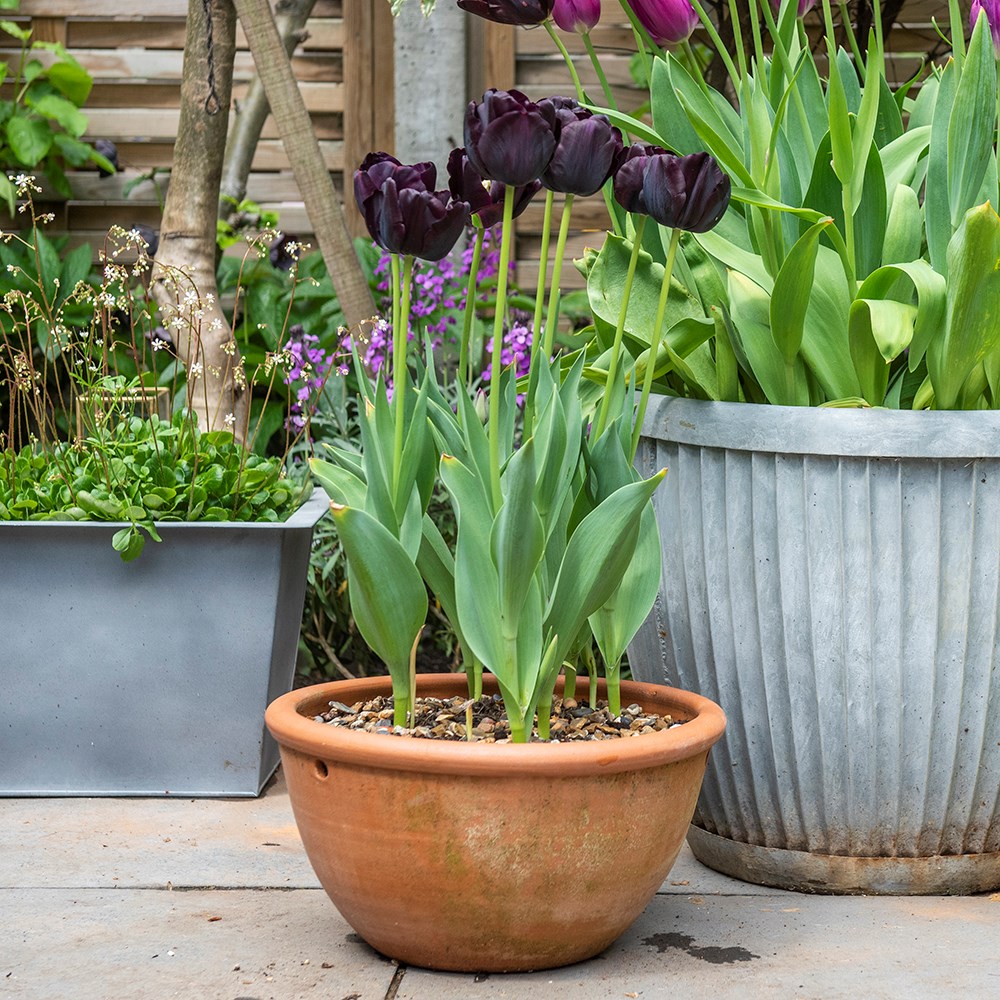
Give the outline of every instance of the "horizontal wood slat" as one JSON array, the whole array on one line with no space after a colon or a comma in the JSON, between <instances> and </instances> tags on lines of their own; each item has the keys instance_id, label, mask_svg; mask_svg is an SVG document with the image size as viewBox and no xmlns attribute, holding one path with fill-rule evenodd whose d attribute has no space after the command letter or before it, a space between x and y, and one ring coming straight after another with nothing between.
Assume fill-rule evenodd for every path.
<instances>
[{"instance_id":1,"label":"horizontal wood slat","mask_svg":"<svg viewBox=\"0 0 1000 1000\"><path fill-rule=\"evenodd\" d=\"M101 246L110 224L145 224L157 228L177 131L188 0L159 0L139 6L125 0L21 0L19 10L3 13L26 28L30 24L39 39L60 40L96 81L83 111L89 120L87 139L108 138L117 144L121 169L115 177L101 179L93 169L70 172L71 200L45 204L57 216L52 229L68 230L72 247L86 241ZM292 56L292 67L311 117L324 162L342 191L345 99L343 63L344 28L342 0L317 0L306 26L307 37ZM280 213L281 226L316 244L274 118L267 118L248 182L247 197ZM242 29L238 26L232 97L238 106L257 72ZM0 59L15 65L19 51L10 37L0 33ZM10 85L0 90L0 97L7 97ZM43 63L55 57L41 52ZM134 182L152 171L154 177Z\"/></svg>"}]
</instances>

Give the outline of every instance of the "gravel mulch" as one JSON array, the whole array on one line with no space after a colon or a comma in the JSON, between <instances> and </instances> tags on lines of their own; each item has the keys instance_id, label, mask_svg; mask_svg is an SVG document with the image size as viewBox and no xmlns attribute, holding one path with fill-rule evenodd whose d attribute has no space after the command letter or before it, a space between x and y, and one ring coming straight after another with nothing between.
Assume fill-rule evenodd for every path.
<instances>
[{"instance_id":1,"label":"gravel mulch","mask_svg":"<svg viewBox=\"0 0 1000 1000\"><path fill-rule=\"evenodd\" d=\"M417 697L415 716L410 727L394 727L392 697L382 697L348 706L336 701L330 703L329 711L314 717L317 722L356 730L415 738L465 741L471 737L472 741L498 743L510 742L510 732L501 697L487 695L476 701L457 697L447 699ZM624 707L619 718L612 716L604 700L595 708L574 699L555 698L552 706L549 742L563 742L628 738L672 728L686 721L646 712L637 704ZM543 742L534 731L530 742Z\"/></svg>"}]
</instances>

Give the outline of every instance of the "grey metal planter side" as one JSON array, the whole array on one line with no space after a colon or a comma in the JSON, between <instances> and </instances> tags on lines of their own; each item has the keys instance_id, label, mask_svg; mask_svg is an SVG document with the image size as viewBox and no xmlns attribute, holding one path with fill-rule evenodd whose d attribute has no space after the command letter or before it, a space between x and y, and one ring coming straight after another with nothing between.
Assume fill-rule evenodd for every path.
<instances>
[{"instance_id":1,"label":"grey metal planter side","mask_svg":"<svg viewBox=\"0 0 1000 1000\"><path fill-rule=\"evenodd\" d=\"M117 524L66 522L1 522L0 530L0 795L119 795L256 796L277 766L279 751L262 723L265 705L292 686L313 527L329 506L324 493L318 491L284 523L168 523L157 526L163 543L148 542L138 560L124 564L110 544Z\"/></svg>"},{"instance_id":2,"label":"grey metal planter side","mask_svg":"<svg viewBox=\"0 0 1000 1000\"><path fill-rule=\"evenodd\" d=\"M757 883L825 892L946 893L985 891L1000 884L1000 412L928 413L790 408L660 398L651 404L636 465L645 473L667 466L668 474L654 498L662 541L664 578L657 604L629 651L634 677L690 688L720 703L729 718L728 731L713 753L689 839L697 856L712 867Z\"/></svg>"}]
</instances>

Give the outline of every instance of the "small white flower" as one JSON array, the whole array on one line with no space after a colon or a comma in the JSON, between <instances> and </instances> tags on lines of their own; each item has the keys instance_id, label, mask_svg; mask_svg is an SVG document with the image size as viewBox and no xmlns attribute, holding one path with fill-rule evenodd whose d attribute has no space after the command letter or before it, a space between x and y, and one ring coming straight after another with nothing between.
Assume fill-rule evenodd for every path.
<instances>
[{"instance_id":1,"label":"small white flower","mask_svg":"<svg viewBox=\"0 0 1000 1000\"><path fill-rule=\"evenodd\" d=\"M233 413L229 413L224 417L224 422L227 427L232 427L235 423L235 417Z\"/></svg>"},{"instance_id":2,"label":"small white flower","mask_svg":"<svg viewBox=\"0 0 1000 1000\"><path fill-rule=\"evenodd\" d=\"M203 372L203 366L201 362L194 362L189 369L189 378L195 379L201 376Z\"/></svg>"}]
</instances>

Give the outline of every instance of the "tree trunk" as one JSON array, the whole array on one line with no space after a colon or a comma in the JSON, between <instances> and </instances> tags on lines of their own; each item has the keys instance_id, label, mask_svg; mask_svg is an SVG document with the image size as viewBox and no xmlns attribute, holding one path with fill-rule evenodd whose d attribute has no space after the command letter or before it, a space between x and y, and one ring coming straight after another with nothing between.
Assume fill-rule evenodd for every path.
<instances>
[{"instance_id":1,"label":"tree trunk","mask_svg":"<svg viewBox=\"0 0 1000 1000\"><path fill-rule=\"evenodd\" d=\"M227 144L220 191L219 218L227 219L233 210L232 201L239 203L245 198L252 161L270 108L260 76L254 78L245 99L235 107L233 125ZM317 0L278 0L275 7L277 27L286 55L290 57L295 48L307 38L305 26Z\"/></svg>"},{"instance_id":2,"label":"tree trunk","mask_svg":"<svg viewBox=\"0 0 1000 1000\"><path fill-rule=\"evenodd\" d=\"M151 289L174 342L178 357L188 370L188 401L202 429L231 428L239 440L246 440L250 397L240 358L218 299L215 275L216 255L216 225L220 182L231 98L236 16L231 0L189 0L182 76L180 118Z\"/></svg>"},{"instance_id":3,"label":"tree trunk","mask_svg":"<svg viewBox=\"0 0 1000 1000\"><path fill-rule=\"evenodd\" d=\"M370 319L374 312L374 303L345 224L339 198L324 162L305 106L267 0L232 0L254 57L258 75L262 83L319 245L348 326L354 328Z\"/></svg>"}]
</instances>

